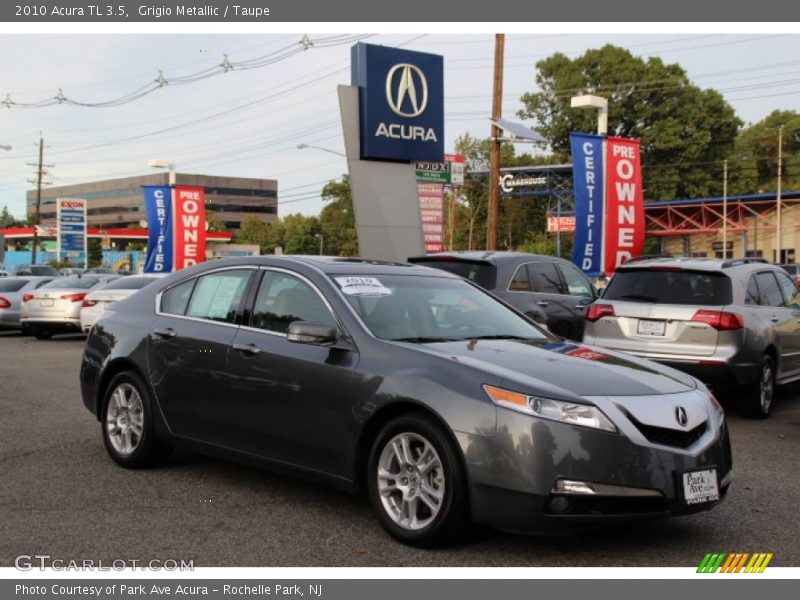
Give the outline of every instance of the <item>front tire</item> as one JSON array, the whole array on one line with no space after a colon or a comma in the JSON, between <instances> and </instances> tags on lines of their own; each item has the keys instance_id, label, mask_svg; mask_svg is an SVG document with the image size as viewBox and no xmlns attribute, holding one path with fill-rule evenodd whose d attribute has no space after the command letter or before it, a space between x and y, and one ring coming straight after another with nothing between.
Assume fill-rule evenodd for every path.
<instances>
[{"instance_id":1,"label":"front tire","mask_svg":"<svg viewBox=\"0 0 800 600\"><path fill-rule=\"evenodd\" d=\"M748 388L743 396L739 398L739 407L741 414L747 417L761 419L766 418L769 414L774 400L775 390L775 369L774 362L771 357L765 355L760 363L756 382Z\"/></svg>"},{"instance_id":2,"label":"front tire","mask_svg":"<svg viewBox=\"0 0 800 600\"><path fill-rule=\"evenodd\" d=\"M171 446L160 439L157 434L155 424L155 408L146 385L135 372L126 371L118 374L113 378L106 391L102 407L101 422L104 445L111 458L120 465L126 468L145 468L160 465L168 458L172 450Z\"/></svg>"},{"instance_id":3,"label":"front tire","mask_svg":"<svg viewBox=\"0 0 800 600\"><path fill-rule=\"evenodd\" d=\"M423 413L412 413L395 418L385 425L376 438L369 457L367 478L370 501L381 525L390 535L407 544L422 547L432 547L455 542L467 534L469 527L469 510L466 480L461 461L454 444L435 421Z\"/></svg>"}]
</instances>

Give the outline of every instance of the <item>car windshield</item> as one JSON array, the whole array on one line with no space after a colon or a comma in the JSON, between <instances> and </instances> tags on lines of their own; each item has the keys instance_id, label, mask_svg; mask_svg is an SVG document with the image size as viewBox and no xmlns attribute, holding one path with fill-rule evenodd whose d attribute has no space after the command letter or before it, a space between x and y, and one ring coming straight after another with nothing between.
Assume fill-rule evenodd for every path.
<instances>
[{"instance_id":1,"label":"car windshield","mask_svg":"<svg viewBox=\"0 0 800 600\"><path fill-rule=\"evenodd\" d=\"M721 273L706 271L695 271L667 268L656 269L619 269L604 290L603 299L653 303L692 305L725 306L732 302L731 282L727 276Z\"/></svg>"},{"instance_id":2,"label":"car windshield","mask_svg":"<svg viewBox=\"0 0 800 600\"><path fill-rule=\"evenodd\" d=\"M372 333L380 339L424 343L429 342L476 339L507 339L544 340L549 338L544 332L527 320L502 304L490 295L463 280L415 275L341 276L335 274L332 279Z\"/></svg>"},{"instance_id":3,"label":"car windshield","mask_svg":"<svg viewBox=\"0 0 800 600\"><path fill-rule=\"evenodd\" d=\"M103 290L116 290L120 289L127 290L138 290L158 280L156 277L129 277L117 278L107 285L103 287Z\"/></svg>"},{"instance_id":4,"label":"car windshield","mask_svg":"<svg viewBox=\"0 0 800 600\"><path fill-rule=\"evenodd\" d=\"M99 279L91 277L60 277L40 287L40 289L48 288L63 289L89 289L94 286L99 282Z\"/></svg>"}]
</instances>

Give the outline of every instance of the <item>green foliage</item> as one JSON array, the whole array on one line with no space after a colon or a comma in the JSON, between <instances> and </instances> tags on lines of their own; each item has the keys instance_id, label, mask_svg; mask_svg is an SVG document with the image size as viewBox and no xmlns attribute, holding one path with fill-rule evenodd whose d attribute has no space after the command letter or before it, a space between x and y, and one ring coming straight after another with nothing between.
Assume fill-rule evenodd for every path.
<instances>
[{"instance_id":1,"label":"green foliage","mask_svg":"<svg viewBox=\"0 0 800 600\"><path fill-rule=\"evenodd\" d=\"M777 187L778 137L779 128L783 125L782 146L783 155L782 164L782 185L784 190L800 188L800 114L794 111L782 111L776 110L762 120L745 128L737 140L734 154L729 162L729 194L742 194L775 191ZM715 167L720 173L722 167Z\"/></svg>"},{"instance_id":2,"label":"green foliage","mask_svg":"<svg viewBox=\"0 0 800 600\"><path fill-rule=\"evenodd\" d=\"M283 250L285 254L319 254L320 241L316 236L320 233L319 219L313 216L309 217L301 214L288 215L282 219L284 230L284 245Z\"/></svg>"},{"instance_id":3,"label":"green foliage","mask_svg":"<svg viewBox=\"0 0 800 600\"><path fill-rule=\"evenodd\" d=\"M0 228L23 227L27 225L26 221L18 220L9 213L8 207L4 205L0 213Z\"/></svg>"},{"instance_id":4,"label":"green foliage","mask_svg":"<svg viewBox=\"0 0 800 600\"><path fill-rule=\"evenodd\" d=\"M226 231L225 221L215 213L206 210L206 221L208 226L207 231L215 232L219 232Z\"/></svg>"},{"instance_id":5,"label":"green foliage","mask_svg":"<svg viewBox=\"0 0 800 600\"><path fill-rule=\"evenodd\" d=\"M284 243L284 224L280 221L275 221L268 223L264 223L256 215L249 215L243 220L240 228L234 237L234 242L241 244L254 244L259 246L262 254L270 254L274 253L276 247L283 247Z\"/></svg>"},{"instance_id":6,"label":"green foliage","mask_svg":"<svg viewBox=\"0 0 800 600\"><path fill-rule=\"evenodd\" d=\"M102 265L102 241L98 238L88 238L87 242L88 262L88 267L98 267Z\"/></svg>"},{"instance_id":7,"label":"green foliage","mask_svg":"<svg viewBox=\"0 0 800 600\"><path fill-rule=\"evenodd\" d=\"M327 183L322 190L322 198L326 203L320 214L319 221L323 238L323 254L338 256L356 256L359 252L349 175L344 175L341 180L334 180Z\"/></svg>"},{"instance_id":8,"label":"green foliage","mask_svg":"<svg viewBox=\"0 0 800 600\"><path fill-rule=\"evenodd\" d=\"M641 139L645 195L647 199L670 199L708 196L719 192L720 175L705 167L731 154L741 122L732 108L716 90L702 90L692 83L679 64L666 64L659 58L642 59L619 47L607 45L602 48L589 50L581 56L571 59L561 53L557 53L537 63L536 82L539 92L524 94L521 99L526 108L519 113L521 117L534 119L539 132L548 140L559 161L569 161L569 133L575 131L596 132L596 111L570 109L570 97L586 93L606 97L609 102L609 135Z\"/></svg>"}]
</instances>

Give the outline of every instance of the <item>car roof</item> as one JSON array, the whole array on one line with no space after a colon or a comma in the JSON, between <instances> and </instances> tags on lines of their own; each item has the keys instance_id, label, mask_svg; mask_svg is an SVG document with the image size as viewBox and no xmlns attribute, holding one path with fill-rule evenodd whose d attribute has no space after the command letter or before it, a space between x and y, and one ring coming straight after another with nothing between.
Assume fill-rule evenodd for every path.
<instances>
[{"instance_id":1,"label":"car roof","mask_svg":"<svg viewBox=\"0 0 800 600\"><path fill-rule=\"evenodd\" d=\"M232 258L215 261L210 264L217 264L222 263L227 266L246 265L257 265L281 267L306 266L328 275L415 275L460 278L440 270L401 262L384 261L355 257L342 257L299 255L261 256ZM202 263L208 265L211 263Z\"/></svg>"},{"instance_id":2,"label":"car roof","mask_svg":"<svg viewBox=\"0 0 800 600\"><path fill-rule=\"evenodd\" d=\"M416 262L434 261L438 258L441 258L496 264L507 260L517 262L524 260L532 260L563 261L566 259L552 256L510 251L453 251L445 252L435 253L409 258L409 262Z\"/></svg>"},{"instance_id":3,"label":"car roof","mask_svg":"<svg viewBox=\"0 0 800 600\"><path fill-rule=\"evenodd\" d=\"M617 271L643 269L650 267L675 268L689 270L703 271L754 270L761 268L778 266L759 258L726 259L691 257L653 257L655 258L632 259L625 264L617 267Z\"/></svg>"}]
</instances>

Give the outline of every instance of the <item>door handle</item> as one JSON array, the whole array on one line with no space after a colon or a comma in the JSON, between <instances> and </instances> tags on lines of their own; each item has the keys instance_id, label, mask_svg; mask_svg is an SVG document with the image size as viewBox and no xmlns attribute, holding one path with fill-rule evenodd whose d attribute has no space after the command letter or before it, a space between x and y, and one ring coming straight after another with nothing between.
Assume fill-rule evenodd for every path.
<instances>
[{"instance_id":1,"label":"door handle","mask_svg":"<svg viewBox=\"0 0 800 600\"><path fill-rule=\"evenodd\" d=\"M162 329L157 329L153 331L154 334L162 338L170 338L174 337L178 334L174 329L170 328L166 328Z\"/></svg>"},{"instance_id":2,"label":"door handle","mask_svg":"<svg viewBox=\"0 0 800 600\"><path fill-rule=\"evenodd\" d=\"M585 310L587 307L587 305L586 305L579 304L574 307L578 310Z\"/></svg>"},{"instance_id":3,"label":"door handle","mask_svg":"<svg viewBox=\"0 0 800 600\"><path fill-rule=\"evenodd\" d=\"M241 352L247 355L255 355L261 352L261 349L254 344L233 344L233 349Z\"/></svg>"},{"instance_id":4,"label":"door handle","mask_svg":"<svg viewBox=\"0 0 800 600\"><path fill-rule=\"evenodd\" d=\"M545 301L538 301L537 304L538 306L547 307L549 304L549 302Z\"/></svg>"}]
</instances>

